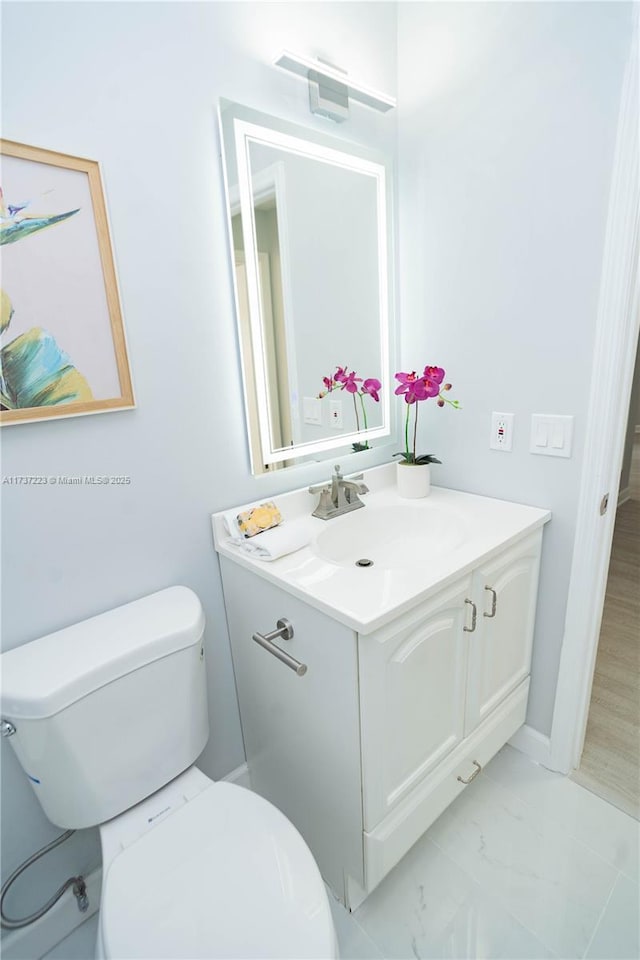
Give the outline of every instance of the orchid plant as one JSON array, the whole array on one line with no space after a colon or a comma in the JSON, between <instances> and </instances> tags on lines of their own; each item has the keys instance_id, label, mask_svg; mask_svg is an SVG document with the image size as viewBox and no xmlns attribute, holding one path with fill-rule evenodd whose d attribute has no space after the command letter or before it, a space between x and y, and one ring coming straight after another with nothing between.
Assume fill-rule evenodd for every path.
<instances>
[{"instance_id":1,"label":"orchid plant","mask_svg":"<svg viewBox=\"0 0 640 960\"><path fill-rule=\"evenodd\" d=\"M357 398L359 398L364 431L368 429L364 396L371 396L375 402L379 402L379 392L381 388L381 382L375 378L364 379L357 376L355 371L348 372L348 366L342 367L338 366L334 374L323 378L324 389L319 394L320 399L337 389L345 390L352 395L356 424L356 429L359 433L361 429ZM369 449L369 443L356 443L352 444L354 452Z\"/></svg>"},{"instance_id":2,"label":"orchid plant","mask_svg":"<svg viewBox=\"0 0 640 960\"><path fill-rule=\"evenodd\" d=\"M419 402L435 397L438 406L443 407L447 404L457 409L461 409L458 401L449 399L443 394L451 390L452 384L443 382L446 373L443 368L432 366L426 366L420 378L415 371L410 373L402 372L397 372L394 377L399 381L399 385L395 390L395 395L403 395L406 403L405 432L405 451L393 455L402 457L405 464L416 465L435 463L442 463L432 454L416 455L416 445ZM412 445L410 447L410 418L412 408L415 412L414 417Z\"/></svg>"}]
</instances>

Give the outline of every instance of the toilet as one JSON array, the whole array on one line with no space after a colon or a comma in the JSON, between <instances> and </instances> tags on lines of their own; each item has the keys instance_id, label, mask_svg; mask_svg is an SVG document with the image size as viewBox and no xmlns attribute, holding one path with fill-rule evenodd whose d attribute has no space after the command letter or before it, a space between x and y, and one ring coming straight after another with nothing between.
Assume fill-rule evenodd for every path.
<instances>
[{"instance_id":1,"label":"toilet","mask_svg":"<svg viewBox=\"0 0 640 960\"><path fill-rule=\"evenodd\" d=\"M96 957L114 960L141 958L338 958L337 944L326 890L313 856L295 827L269 801L233 783L212 781L193 764L205 746L209 733L203 640L204 614L198 597L188 587L174 586L1 654L3 728L16 730L8 738L49 820L64 830L99 826L102 852L102 887Z\"/></svg>"}]
</instances>

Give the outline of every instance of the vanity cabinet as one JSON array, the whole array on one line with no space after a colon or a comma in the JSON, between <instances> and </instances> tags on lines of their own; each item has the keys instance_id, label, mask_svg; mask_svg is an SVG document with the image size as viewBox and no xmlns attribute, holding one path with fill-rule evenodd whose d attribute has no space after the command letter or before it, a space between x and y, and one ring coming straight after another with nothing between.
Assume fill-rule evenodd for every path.
<instances>
[{"instance_id":1,"label":"vanity cabinet","mask_svg":"<svg viewBox=\"0 0 640 960\"><path fill-rule=\"evenodd\" d=\"M346 905L355 909L525 720L542 534L541 526L483 560L383 626L365 634L353 630L226 557L220 558L245 746L252 787L283 810L305 837L327 882ZM272 631L280 618L287 618L294 626L294 638L275 642L290 655L307 666L301 677L252 640L253 633Z\"/></svg>"},{"instance_id":2,"label":"vanity cabinet","mask_svg":"<svg viewBox=\"0 0 640 960\"><path fill-rule=\"evenodd\" d=\"M540 529L443 590L397 622L358 639L363 787L363 822L366 869L366 896L524 722L527 702L542 533ZM350 900L358 899L352 884Z\"/></svg>"}]
</instances>

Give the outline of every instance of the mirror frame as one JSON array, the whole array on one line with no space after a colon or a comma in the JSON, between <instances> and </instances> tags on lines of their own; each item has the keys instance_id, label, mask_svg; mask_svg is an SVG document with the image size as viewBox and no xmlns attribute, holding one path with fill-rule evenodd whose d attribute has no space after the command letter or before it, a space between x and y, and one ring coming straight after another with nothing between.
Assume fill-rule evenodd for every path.
<instances>
[{"instance_id":1,"label":"mirror frame","mask_svg":"<svg viewBox=\"0 0 640 960\"><path fill-rule=\"evenodd\" d=\"M393 305L392 244L392 174L390 160L378 152L354 143L325 135L317 131L271 117L222 98L219 105L219 117L226 196L229 245L233 274L237 334L240 348L246 425L252 473L263 473L265 465L283 465L287 461L344 448L351 444L382 438L391 438L394 425L391 421L391 343L390 319ZM378 286L379 316L376 326L380 344L382 390L380 394L381 425L365 430L334 434L323 439L294 444L285 448L272 448L262 315L254 207L254 197L260 193L251 181L250 148L252 144L268 146L366 175L374 179L376 193ZM232 220L239 208L245 257L250 336L249 344L241 320L238 278L235 266ZM259 432L259 442L251 435L250 412L250 393L255 390ZM229 138L232 134L237 180L234 185ZM254 383L248 382L248 370L253 371ZM291 326L291 316L285 316L285 326Z\"/></svg>"}]
</instances>

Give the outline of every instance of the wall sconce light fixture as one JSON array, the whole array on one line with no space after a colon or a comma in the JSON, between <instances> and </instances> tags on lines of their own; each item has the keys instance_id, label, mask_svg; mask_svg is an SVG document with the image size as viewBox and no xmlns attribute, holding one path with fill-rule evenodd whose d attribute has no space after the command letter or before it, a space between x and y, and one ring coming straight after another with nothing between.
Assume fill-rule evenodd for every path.
<instances>
[{"instance_id":1,"label":"wall sconce light fixture","mask_svg":"<svg viewBox=\"0 0 640 960\"><path fill-rule=\"evenodd\" d=\"M313 60L284 50L274 61L274 65L308 80L311 112L340 123L348 118L350 99L384 113L396 106L396 100L371 88L353 81L346 72L319 59Z\"/></svg>"}]
</instances>

